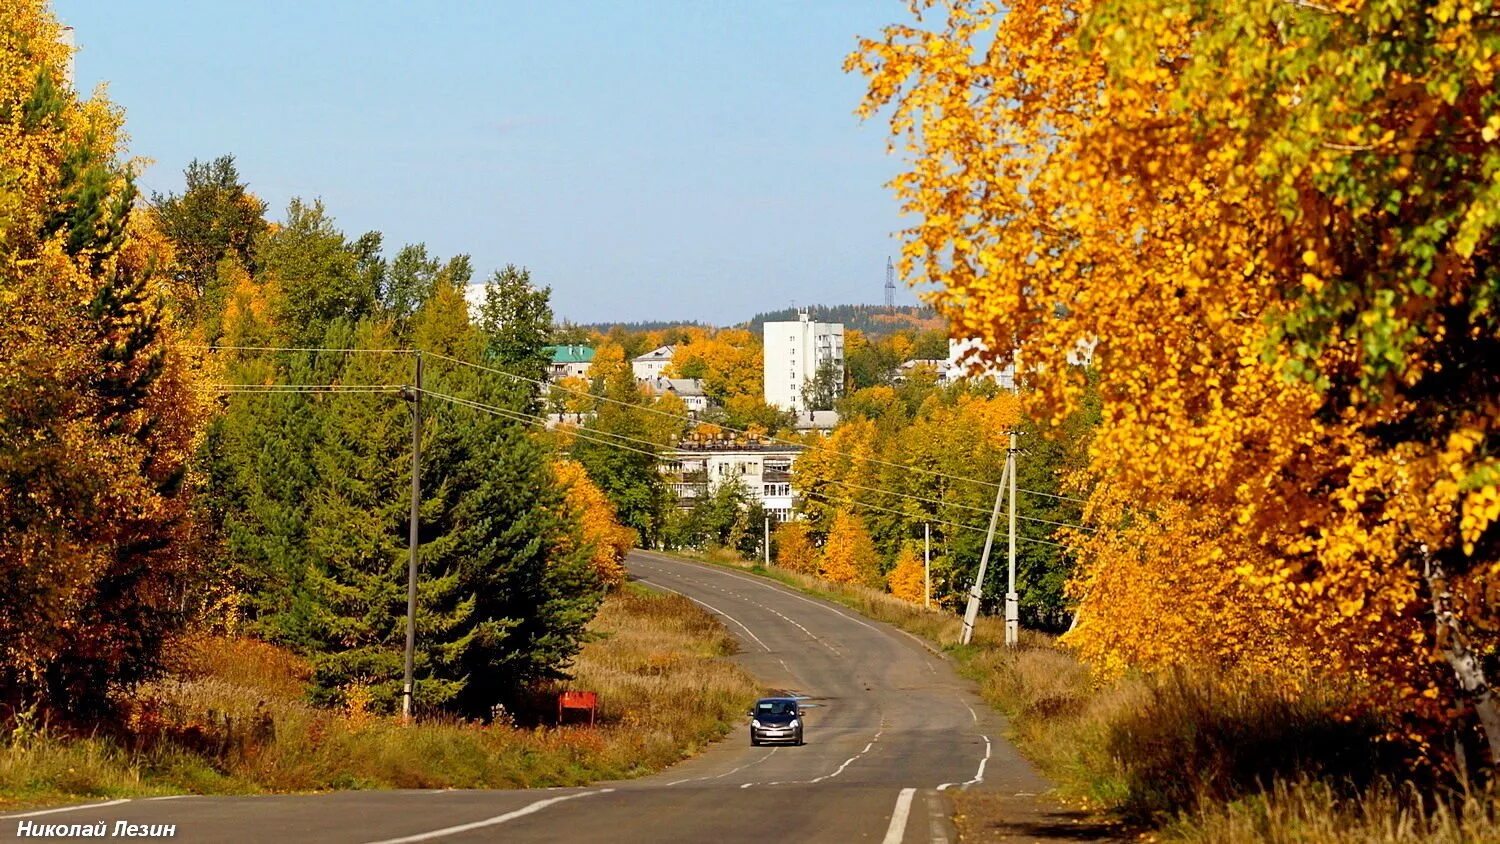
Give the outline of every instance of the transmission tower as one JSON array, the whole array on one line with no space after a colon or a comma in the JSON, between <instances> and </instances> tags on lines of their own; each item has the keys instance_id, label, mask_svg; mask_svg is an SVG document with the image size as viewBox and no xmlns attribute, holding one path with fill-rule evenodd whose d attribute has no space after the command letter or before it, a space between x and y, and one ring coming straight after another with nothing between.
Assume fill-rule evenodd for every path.
<instances>
[{"instance_id":1,"label":"transmission tower","mask_svg":"<svg viewBox=\"0 0 1500 844\"><path fill-rule=\"evenodd\" d=\"M886 270L885 293L885 304L889 312L894 312L895 293L896 289L895 280L895 273L893 265L889 257L888 258Z\"/></svg>"}]
</instances>

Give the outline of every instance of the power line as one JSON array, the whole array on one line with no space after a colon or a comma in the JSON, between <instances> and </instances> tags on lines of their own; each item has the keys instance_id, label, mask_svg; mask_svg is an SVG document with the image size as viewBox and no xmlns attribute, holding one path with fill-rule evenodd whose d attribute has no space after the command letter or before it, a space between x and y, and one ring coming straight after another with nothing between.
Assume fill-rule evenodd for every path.
<instances>
[{"instance_id":1,"label":"power line","mask_svg":"<svg viewBox=\"0 0 1500 844\"><path fill-rule=\"evenodd\" d=\"M858 500L829 495L820 491L810 491L808 495L821 497L833 502L839 502L890 513L906 517L909 521L920 521L949 526L984 533L988 533L987 529L962 523L949 522L944 520L923 518L919 519L903 511L871 504ZM1017 535L1018 540L1048 545L1066 549L1065 545L1059 543Z\"/></svg>"},{"instance_id":2,"label":"power line","mask_svg":"<svg viewBox=\"0 0 1500 844\"><path fill-rule=\"evenodd\" d=\"M565 387L497 368L471 362L438 353L411 349L369 349L306 347L228 346L211 346L197 345L183 348L215 350L392 354L423 354L431 358L500 375L549 390L553 390L643 411L690 424L701 421L690 417ZM898 463L877 458L852 454L812 443L804 443L773 436L764 436L767 441L819 451L883 466L911 471L935 477L993 488L997 488L997 483L941 472L910 464ZM1018 487L1017 492L1083 504L1087 503L1085 499ZM749 436L747 430L718 423L708 423L719 429ZM1058 526L1081 527L1057 522L1047 522ZM1045 522L1049 520L1031 519Z\"/></svg>"},{"instance_id":3,"label":"power line","mask_svg":"<svg viewBox=\"0 0 1500 844\"><path fill-rule=\"evenodd\" d=\"M424 352L427 356L459 365L497 374L540 387L639 410L684 422L693 423L701 421L689 417L588 392L564 387L542 380L531 378L504 370L431 352ZM811 443L804 443L773 436L763 436L766 441L805 448L899 469L903 469L941 478L996 488L998 484L987 481L944 473L918 466L887 461L876 458L851 454ZM1073 498L1030 490L1017 489L1022 492L1084 503L1082 499ZM705 423L724 430L749 436L747 430L718 423Z\"/></svg>"},{"instance_id":4,"label":"power line","mask_svg":"<svg viewBox=\"0 0 1500 844\"><path fill-rule=\"evenodd\" d=\"M284 385L216 384L212 388L225 393L390 393L406 389L405 385L342 385L336 384L308 385L304 384ZM548 421L543 417L420 388L422 394L509 420L546 428ZM609 432L575 429L570 432L573 437L598 444L622 449L659 459L661 451L644 449L591 436L597 434L650 445L660 450L659 444ZM808 496L816 496L831 502L840 502L915 519L903 511L853 499L832 496L820 491L808 491ZM848 486L940 504L945 503L908 494L834 481ZM933 518L925 522L986 533L985 528ZM1063 548L1063 544L1017 535L1020 540ZM980 508L948 502L965 509L976 510ZM1080 526L1049 522L1068 527Z\"/></svg>"},{"instance_id":5,"label":"power line","mask_svg":"<svg viewBox=\"0 0 1500 844\"><path fill-rule=\"evenodd\" d=\"M547 420L519 412L423 389L421 393L458 405L485 412L498 417L527 424L546 427ZM580 439L598 444L619 448L657 458L659 453L605 440L595 438L576 430L571 434Z\"/></svg>"},{"instance_id":6,"label":"power line","mask_svg":"<svg viewBox=\"0 0 1500 844\"><path fill-rule=\"evenodd\" d=\"M551 423L544 417L512 409L499 407L467 399L446 395L423 389L421 392L456 403L505 414L531 424L539 423L546 426ZM624 441L652 447L659 451L644 452L658 457L660 450L667 448L653 441L616 433L589 428L583 438L592 441L599 441L591 438L602 436L613 437ZM571 433L578 433L584 429L570 427ZM642 449L631 449L637 451Z\"/></svg>"},{"instance_id":7,"label":"power line","mask_svg":"<svg viewBox=\"0 0 1500 844\"><path fill-rule=\"evenodd\" d=\"M869 492L873 492L944 506L954 507L989 515L990 509L955 502L929 498L914 494L871 487L829 478L831 479L821 479L828 483ZM1080 525L1061 522L1046 519L1017 515L1018 519L1061 527L1071 528L1092 532L1096 529Z\"/></svg>"},{"instance_id":8,"label":"power line","mask_svg":"<svg viewBox=\"0 0 1500 844\"><path fill-rule=\"evenodd\" d=\"M213 351L255 351L278 352L316 352L341 353L396 354L417 354L419 350L411 349L367 349L345 348L303 347L234 346L179 344L179 348Z\"/></svg>"},{"instance_id":9,"label":"power line","mask_svg":"<svg viewBox=\"0 0 1500 844\"><path fill-rule=\"evenodd\" d=\"M302 384L296 385L234 384L215 384L210 387L218 392L227 394L242 393L286 393L291 394L314 393L384 393L397 392L402 389L402 385L349 385L333 384L311 385Z\"/></svg>"}]
</instances>

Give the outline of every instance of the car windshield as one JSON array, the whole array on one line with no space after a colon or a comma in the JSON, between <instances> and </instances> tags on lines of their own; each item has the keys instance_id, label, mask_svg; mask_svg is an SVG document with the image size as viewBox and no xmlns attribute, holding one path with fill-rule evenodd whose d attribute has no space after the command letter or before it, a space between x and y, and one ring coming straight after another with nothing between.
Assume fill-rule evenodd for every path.
<instances>
[{"instance_id":1,"label":"car windshield","mask_svg":"<svg viewBox=\"0 0 1500 844\"><path fill-rule=\"evenodd\" d=\"M783 715L796 714L796 705L794 701L780 700L764 700L757 703L757 714L762 715Z\"/></svg>"}]
</instances>

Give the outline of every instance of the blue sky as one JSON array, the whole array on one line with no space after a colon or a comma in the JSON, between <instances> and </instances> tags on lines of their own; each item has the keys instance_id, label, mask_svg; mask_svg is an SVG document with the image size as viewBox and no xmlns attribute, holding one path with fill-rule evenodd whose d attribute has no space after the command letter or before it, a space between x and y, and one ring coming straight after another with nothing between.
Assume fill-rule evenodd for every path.
<instances>
[{"instance_id":1,"label":"blue sky","mask_svg":"<svg viewBox=\"0 0 1500 844\"><path fill-rule=\"evenodd\" d=\"M380 229L390 254L403 243L423 241L437 254L471 253L480 274L512 261L532 268L534 280L552 286L558 315L577 321L687 318L727 324L788 304L881 302L886 256L896 254L901 217L885 185L900 163L885 153L885 120L861 124L853 114L864 85L840 69L856 38L908 17L903 0L784 2L335 2L171 3L160 0L54 0L56 14L77 31L77 85L86 91L102 81L126 112L132 154L155 161L142 180L147 190L176 190L186 162L232 152L248 182L279 218L290 196L322 197L348 236ZM916 301L903 287L899 301Z\"/></svg>"}]
</instances>

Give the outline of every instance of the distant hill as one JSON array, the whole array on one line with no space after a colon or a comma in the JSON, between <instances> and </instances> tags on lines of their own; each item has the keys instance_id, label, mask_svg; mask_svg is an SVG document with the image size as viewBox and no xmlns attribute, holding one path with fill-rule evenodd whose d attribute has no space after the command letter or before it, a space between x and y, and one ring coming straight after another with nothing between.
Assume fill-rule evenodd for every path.
<instances>
[{"instance_id":1,"label":"distant hill","mask_svg":"<svg viewBox=\"0 0 1500 844\"><path fill-rule=\"evenodd\" d=\"M888 335L903 330L947 330L947 322L928 306L899 306L888 308L882 305L859 304L855 305L815 305L804 308L818 322L842 323L846 329L854 329L873 337ZM798 308L788 308L759 314L742 326L759 333L765 321L792 321L798 318Z\"/></svg>"}]
</instances>

